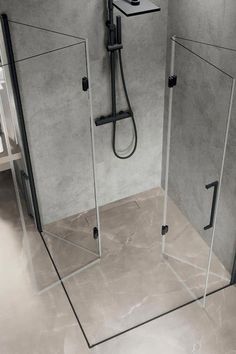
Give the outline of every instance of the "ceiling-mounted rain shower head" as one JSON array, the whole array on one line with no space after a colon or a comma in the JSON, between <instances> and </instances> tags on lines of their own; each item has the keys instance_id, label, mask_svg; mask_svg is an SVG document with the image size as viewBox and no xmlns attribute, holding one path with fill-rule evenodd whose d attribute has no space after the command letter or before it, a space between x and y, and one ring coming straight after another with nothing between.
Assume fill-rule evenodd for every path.
<instances>
[{"instance_id":1,"label":"ceiling-mounted rain shower head","mask_svg":"<svg viewBox=\"0 0 236 354\"><path fill-rule=\"evenodd\" d=\"M146 0L113 0L113 5L125 15L129 17L148 13L156 12L161 10L162 9L151 2L152 1Z\"/></svg>"}]
</instances>

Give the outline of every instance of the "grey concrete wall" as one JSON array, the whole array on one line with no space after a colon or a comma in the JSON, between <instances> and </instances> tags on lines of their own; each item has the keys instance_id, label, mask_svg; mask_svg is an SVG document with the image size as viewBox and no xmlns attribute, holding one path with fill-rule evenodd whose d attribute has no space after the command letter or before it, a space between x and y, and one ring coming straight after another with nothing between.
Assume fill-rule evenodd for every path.
<instances>
[{"instance_id":1,"label":"grey concrete wall","mask_svg":"<svg viewBox=\"0 0 236 354\"><path fill-rule=\"evenodd\" d=\"M229 102L231 80L224 75L218 73L208 65L203 63L191 56L185 51L178 48L176 58L180 84L175 93L174 104L174 125L171 155L170 192L171 196L177 203L209 244L211 239L211 231L203 232L202 228L207 222L210 209L212 193L204 191L204 184L219 177L220 160L222 155L223 140ZM201 0L169 0L168 36L174 35L231 48L236 48L235 29L236 3L232 0L205 1ZM234 106L227 149L223 182L216 228L216 237L214 245L214 251L229 271L231 271L236 249L235 214L236 206L236 169L235 165L236 151L235 147L236 111ZM236 74L235 53L185 42L186 46L201 55L233 76ZM164 124L164 141L163 145L165 154L166 129L167 119L168 88L166 91L166 106ZM169 40L167 58L168 66L170 55L170 42ZM195 118L193 124L188 122ZM165 169L165 164L163 164L163 174ZM188 69L192 62L192 69Z\"/></svg>"},{"instance_id":2,"label":"grey concrete wall","mask_svg":"<svg viewBox=\"0 0 236 354\"><path fill-rule=\"evenodd\" d=\"M137 153L130 160L120 161L113 156L111 145L111 125L96 128L95 133L99 198L99 203L102 204L134 194L159 185L161 178L163 113L164 107L164 90L167 22L167 12L168 2L164 0L153 1L163 9L160 13L150 14L128 19L123 16L124 64L128 89L136 118L139 138ZM85 140L89 138L88 121L84 122L84 115L89 115L85 100L74 106L70 118L74 125L77 118L77 133L86 137L68 144L68 149L64 151L63 157L70 156L68 163L61 164L61 174L58 173L59 163L54 170L58 172L53 175L53 154L50 153L60 137L55 135L50 142L50 134L60 134L63 139L62 130L55 131L56 122L62 122L66 109L56 109L62 104L58 95L62 95L62 87L57 90L58 80L56 73L47 81L40 73L43 65L49 65L49 60L40 58L29 63L23 62L18 65L19 76L33 160L33 164L44 222L48 222L94 206L92 194L91 167L87 169L87 161L91 159L89 148L84 146ZM93 96L94 117L110 113L110 92L109 63L105 47L105 0L53 0L36 1L0 0L0 12L6 12L10 19L61 32L84 37L89 40ZM63 46L66 40L43 32L36 34L35 30L12 25L13 42L17 59L46 50L55 49L60 42ZM126 146L130 142L131 128L129 121L124 121L118 125L118 148ZM119 89L120 110L126 108L124 97ZM47 121L48 109L53 111L50 130L46 131L51 122ZM75 161L77 168L70 170L71 161ZM37 101L37 90L44 93ZM68 64L74 54L72 48L68 59ZM87 174L78 173L79 168L87 171ZM72 187L63 194L68 184ZM77 147L77 152L72 147Z\"/></svg>"}]
</instances>

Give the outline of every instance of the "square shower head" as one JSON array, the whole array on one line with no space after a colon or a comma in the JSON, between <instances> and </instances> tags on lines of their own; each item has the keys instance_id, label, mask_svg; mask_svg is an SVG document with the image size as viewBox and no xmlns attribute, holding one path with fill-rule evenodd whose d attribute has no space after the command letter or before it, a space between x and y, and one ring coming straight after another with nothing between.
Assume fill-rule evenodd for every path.
<instances>
[{"instance_id":1,"label":"square shower head","mask_svg":"<svg viewBox=\"0 0 236 354\"><path fill-rule=\"evenodd\" d=\"M152 1L146 0L140 0L140 4L138 5L132 5L131 2L133 0L114 0L113 3L114 6L124 14L129 17L148 13L156 12L161 10L162 9L151 2Z\"/></svg>"}]
</instances>

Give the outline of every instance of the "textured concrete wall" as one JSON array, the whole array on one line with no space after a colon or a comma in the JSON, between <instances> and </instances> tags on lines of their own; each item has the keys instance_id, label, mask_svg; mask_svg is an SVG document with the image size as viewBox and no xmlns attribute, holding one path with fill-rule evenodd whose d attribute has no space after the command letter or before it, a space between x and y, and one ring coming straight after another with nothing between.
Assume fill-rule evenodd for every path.
<instances>
[{"instance_id":1,"label":"textured concrete wall","mask_svg":"<svg viewBox=\"0 0 236 354\"><path fill-rule=\"evenodd\" d=\"M232 80L190 54L181 48L177 48L176 59L176 69L179 73L179 87L175 90L174 103L174 120L171 158L170 191L172 198L176 200L178 204L205 239L210 245L211 231L203 232L203 226L208 223L212 195L210 191L204 190L204 184L219 178L220 166L223 150L223 144ZM235 29L236 3L232 0L205 1L201 0L170 0L169 9L168 36L174 35L236 49ZM236 151L235 139L236 135L236 111L234 105L227 149L223 182L216 228L216 237L214 245L214 251L229 271L231 271L235 253L236 245L235 217L236 203L236 169L235 165ZM185 42L186 46L235 77L236 73L235 53ZM164 122L164 153L165 151L168 93L166 89L166 110ZM170 42L169 40L167 60L169 66L170 50ZM163 164L163 174L165 169L165 164Z\"/></svg>"},{"instance_id":2,"label":"textured concrete wall","mask_svg":"<svg viewBox=\"0 0 236 354\"><path fill-rule=\"evenodd\" d=\"M139 142L137 152L130 160L120 161L113 156L111 145L111 125L96 128L95 135L99 197L100 205L160 185L162 152L162 129L163 123L167 17L168 2L164 0L153 1L163 9L160 13L144 15L129 19L123 17L124 67L127 78L127 84L137 123ZM88 103L83 97L70 111L70 121L76 131L75 118L79 138L72 142L68 140L68 134L64 137L68 142L67 151L63 146L61 169L59 174L59 161L55 167L54 158L59 159L57 152L54 148L56 142L60 151L59 141L63 139L64 126L57 130L66 113L66 106L61 102L65 99L60 82L60 74L51 75L50 80L46 80L46 65L50 72L50 60L45 57L18 64L19 76L34 168L44 222L48 222L94 206L92 193L91 168L87 166L91 159L90 148L85 141L89 139L88 119L85 123L85 116L89 119ZM89 39L92 80L94 117L110 113L110 88L109 63L105 47L105 0L70 0L64 1L0 0L0 11L7 13L10 19L61 32L84 37ZM59 36L47 34L17 25L11 25L15 52L18 59L43 51L57 48L59 44L66 45L67 40ZM130 142L131 132L130 122L124 121L118 124L117 135L118 148L126 146ZM67 55L63 72L66 73L67 65L71 64L74 48ZM121 109L126 108L124 97L119 89L118 99ZM80 55L79 73L77 79L83 74L82 53ZM53 54L56 65L61 68L59 55ZM66 80L73 76L72 71L67 75ZM69 88L64 95L69 99ZM65 164L66 153L69 159ZM72 162L77 166L71 169ZM52 114L49 121L49 109ZM85 175L79 172L86 170ZM40 76L40 71L45 74Z\"/></svg>"}]
</instances>

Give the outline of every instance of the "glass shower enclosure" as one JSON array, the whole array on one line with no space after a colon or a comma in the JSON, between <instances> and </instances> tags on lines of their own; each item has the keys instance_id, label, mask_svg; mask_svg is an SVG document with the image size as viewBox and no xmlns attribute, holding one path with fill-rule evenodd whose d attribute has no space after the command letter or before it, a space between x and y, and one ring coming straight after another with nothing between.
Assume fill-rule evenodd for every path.
<instances>
[{"instance_id":1,"label":"glass shower enclosure","mask_svg":"<svg viewBox=\"0 0 236 354\"><path fill-rule=\"evenodd\" d=\"M152 185L137 192L135 174L129 176L133 185L121 191L110 188L109 196L104 191L104 180L107 176L97 173L99 163L95 155L97 149L102 156L104 144L98 148L95 142L96 132L92 106L90 69L88 51L88 43L86 39L8 20L3 16L0 41L2 65L15 110L18 145L22 163L12 161L12 169L15 174L26 234L34 221L57 274L53 278L50 270L42 269L40 281L35 284L37 295L42 295L50 288L62 284L90 349L91 348L196 300L206 306L206 295L231 284L235 252L235 235L232 231L233 208L227 187L234 170L230 161L234 146L234 122L232 118L235 111L235 74L227 71L227 64L236 53L222 48L177 37L172 38L171 70L169 80L167 109L164 130L163 176L161 185L156 177ZM129 162L135 168L135 156L134 160L113 162L119 171L124 170ZM139 159L146 158L146 150L138 149ZM119 173L115 177L114 186L120 186Z\"/></svg>"}]
</instances>

